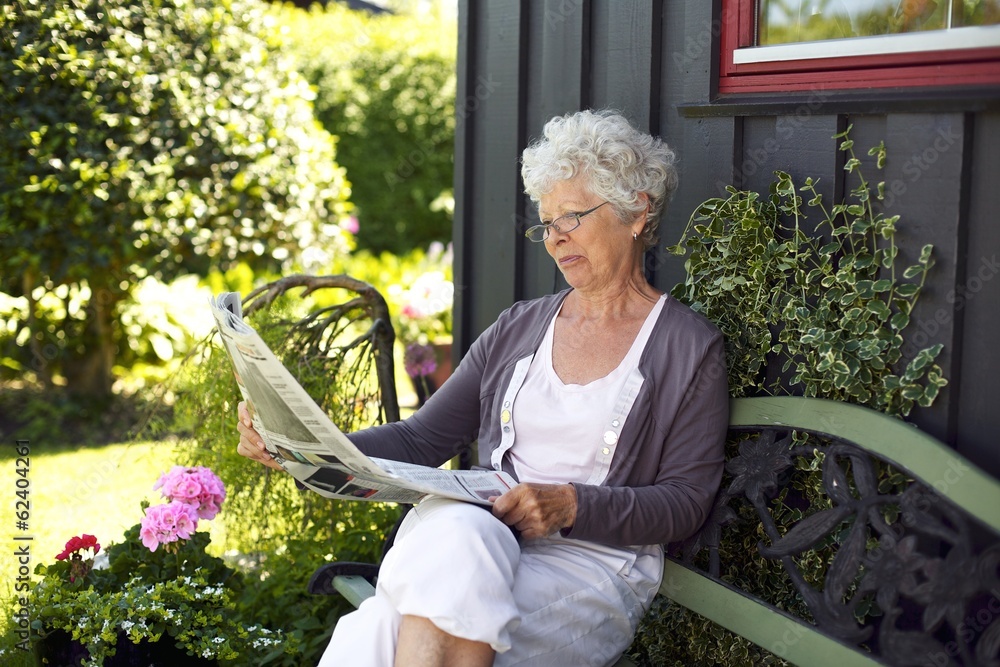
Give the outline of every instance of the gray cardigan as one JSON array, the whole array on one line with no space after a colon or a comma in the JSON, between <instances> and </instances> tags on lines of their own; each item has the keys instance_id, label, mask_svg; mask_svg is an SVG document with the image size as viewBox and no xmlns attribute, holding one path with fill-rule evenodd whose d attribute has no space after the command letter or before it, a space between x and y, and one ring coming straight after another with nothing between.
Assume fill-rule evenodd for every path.
<instances>
[{"instance_id":1,"label":"gray cardigan","mask_svg":"<svg viewBox=\"0 0 1000 667\"><path fill-rule=\"evenodd\" d=\"M724 443L728 422L728 392L722 335L707 319L668 296L639 362L639 383L620 433L605 438L609 467L601 484L576 484L578 508L575 524L562 532L568 537L618 546L669 543L691 535L706 519L721 479ZM477 438L480 465L493 469L492 458L513 474L504 452L504 427L511 425L506 403L523 378L521 371L540 344L549 323L570 290L512 305L476 340L451 377L418 411L405 420L356 432L349 437L366 455L433 466L441 465Z\"/></svg>"}]
</instances>

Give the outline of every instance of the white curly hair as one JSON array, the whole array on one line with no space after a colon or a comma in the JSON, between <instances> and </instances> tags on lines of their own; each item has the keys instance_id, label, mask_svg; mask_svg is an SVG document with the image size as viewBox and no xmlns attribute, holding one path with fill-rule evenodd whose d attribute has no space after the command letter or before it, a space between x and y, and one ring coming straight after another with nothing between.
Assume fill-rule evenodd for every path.
<instances>
[{"instance_id":1,"label":"white curly hair","mask_svg":"<svg viewBox=\"0 0 1000 667\"><path fill-rule=\"evenodd\" d=\"M657 245L660 219L678 184L675 153L664 141L635 129L622 114L613 110L585 110L550 119L543 128L543 137L529 145L522 154L521 173L525 191L537 206L542 196L550 191L555 183L582 175L590 192L613 205L617 216L628 225L647 208L646 202L640 195L648 195L647 221L640 238L646 250Z\"/></svg>"}]
</instances>

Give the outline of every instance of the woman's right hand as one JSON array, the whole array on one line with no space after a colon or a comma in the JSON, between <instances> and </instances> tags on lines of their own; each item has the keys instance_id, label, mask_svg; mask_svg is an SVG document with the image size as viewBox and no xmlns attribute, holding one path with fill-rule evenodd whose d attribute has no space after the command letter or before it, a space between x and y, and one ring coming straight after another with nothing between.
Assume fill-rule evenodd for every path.
<instances>
[{"instance_id":1,"label":"woman's right hand","mask_svg":"<svg viewBox=\"0 0 1000 667\"><path fill-rule=\"evenodd\" d=\"M238 418L237 429L241 435L237 450L240 455L263 464L268 467L278 470L282 470L281 466L276 462L271 454L266 449L265 444L259 433L253 428L252 419L245 403L241 401L238 406Z\"/></svg>"}]
</instances>

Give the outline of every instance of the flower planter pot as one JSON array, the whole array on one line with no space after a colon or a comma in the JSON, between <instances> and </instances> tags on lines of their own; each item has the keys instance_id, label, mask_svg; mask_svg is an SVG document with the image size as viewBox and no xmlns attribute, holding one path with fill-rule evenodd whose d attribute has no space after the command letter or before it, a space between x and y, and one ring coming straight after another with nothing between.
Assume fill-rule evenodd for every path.
<instances>
[{"instance_id":1,"label":"flower planter pot","mask_svg":"<svg viewBox=\"0 0 1000 667\"><path fill-rule=\"evenodd\" d=\"M172 638L165 636L160 642L152 643L144 641L137 644L132 643L124 633L119 633L116 645L116 654L104 660L104 667L172 667L177 665L210 667L218 665L217 661L191 656L175 645ZM90 657L85 645L72 639L70 633L62 630L53 630L34 644L35 664L53 667L64 667L77 666Z\"/></svg>"}]
</instances>

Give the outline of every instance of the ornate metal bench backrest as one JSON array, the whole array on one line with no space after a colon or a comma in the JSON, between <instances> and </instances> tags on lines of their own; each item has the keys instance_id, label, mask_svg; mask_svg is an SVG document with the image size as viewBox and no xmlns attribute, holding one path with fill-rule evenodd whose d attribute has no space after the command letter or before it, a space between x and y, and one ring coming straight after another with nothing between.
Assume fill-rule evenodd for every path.
<instances>
[{"instance_id":1,"label":"ornate metal bench backrest","mask_svg":"<svg viewBox=\"0 0 1000 667\"><path fill-rule=\"evenodd\" d=\"M733 409L742 411L741 401L770 401L764 418L734 415L732 430L739 440L731 445L724 481L712 516L697 536L684 545L680 561L710 577L740 588L719 553L732 554L748 529L767 536L756 545L760 556L784 571L800 605L779 604L821 632L888 665L1000 665L1000 506L997 482L938 443L901 422L860 408L810 399L736 399ZM796 405L829 411L804 418L785 412ZM936 460L928 460L931 444L938 448ZM767 598L772 591L750 593ZM801 482L812 474L813 485ZM880 439L896 440L887 447Z\"/></svg>"}]
</instances>

